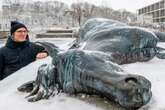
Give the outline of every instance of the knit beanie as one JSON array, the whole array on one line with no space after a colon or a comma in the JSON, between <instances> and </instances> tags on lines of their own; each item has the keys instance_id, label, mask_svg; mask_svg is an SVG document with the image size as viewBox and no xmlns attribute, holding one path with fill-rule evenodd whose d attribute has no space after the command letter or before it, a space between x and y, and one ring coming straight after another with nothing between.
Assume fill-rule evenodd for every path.
<instances>
[{"instance_id":1,"label":"knit beanie","mask_svg":"<svg viewBox=\"0 0 165 110\"><path fill-rule=\"evenodd\" d=\"M10 32L11 36L17 29L24 27L27 31L27 27L23 24L17 21L11 21L11 27Z\"/></svg>"}]
</instances>

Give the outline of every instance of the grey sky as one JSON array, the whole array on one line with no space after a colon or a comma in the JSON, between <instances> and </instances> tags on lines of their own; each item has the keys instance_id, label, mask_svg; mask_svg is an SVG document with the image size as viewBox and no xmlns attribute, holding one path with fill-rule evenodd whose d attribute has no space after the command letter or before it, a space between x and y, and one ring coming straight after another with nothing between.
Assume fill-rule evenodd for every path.
<instances>
[{"instance_id":1,"label":"grey sky","mask_svg":"<svg viewBox=\"0 0 165 110\"><path fill-rule=\"evenodd\" d=\"M137 9L143 7L143 6L151 4L155 2L159 1L161 0L84 0L82 1L87 1L93 3L97 5L104 5L109 6L115 9L126 9L133 12L136 12ZM66 1L79 1L77 0L63 0Z\"/></svg>"},{"instance_id":2,"label":"grey sky","mask_svg":"<svg viewBox=\"0 0 165 110\"><path fill-rule=\"evenodd\" d=\"M135 13L137 9L142 7L146 5L149 5L155 2L159 1L161 0L59 0L57 1L62 1L70 4L74 2L81 1L85 1L96 4L97 5L103 5L111 7L114 9L125 9L127 10ZM44 1L46 0L42 0L40 1Z\"/></svg>"},{"instance_id":3,"label":"grey sky","mask_svg":"<svg viewBox=\"0 0 165 110\"><path fill-rule=\"evenodd\" d=\"M110 7L112 7L114 9L125 9L127 10L135 13L137 9L143 7L143 6L151 4L155 2L159 1L161 0L56 0L58 1L62 1L66 3L70 4L74 2L81 1L85 1L96 4L97 5L104 5ZM0 4L2 4L2 0L0 0ZM47 0L39 0L42 1L49 1ZM38 0L34 0L32 1L36 1ZM48 0L51 1L53 0Z\"/></svg>"}]
</instances>

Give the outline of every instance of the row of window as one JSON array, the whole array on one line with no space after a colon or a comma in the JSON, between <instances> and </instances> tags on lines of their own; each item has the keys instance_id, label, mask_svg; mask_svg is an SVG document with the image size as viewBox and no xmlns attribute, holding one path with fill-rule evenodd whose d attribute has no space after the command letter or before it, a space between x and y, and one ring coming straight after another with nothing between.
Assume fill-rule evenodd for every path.
<instances>
[{"instance_id":1,"label":"row of window","mask_svg":"<svg viewBox=\"0 0 165 110\"><path fill-rule=\"evenodd\" d=\"M140 15L141 14L149 12L160 9L165 9L165 0L163 0L161 1L156 3L145 7L138 10L138 14Z\"/></svg>"},{"instance_id":2,"label":"row of window","mask_svg":"<svg viewBox=\"0 0 165 110\"><path fill-rule=\"evenodd\" d=\"M155 11L149 13L145 13L145 15L148 15L154 18L165 18L165 9L161 10Z\"/></svg>"},{"instance_id":3,"label":"row of window","mask_svg":"<svg viewBox=\"0 0 165 110\"><path fill-rule=\"evenodd\" d=\"M165 18L161 18L159 19L153 19L153 22L165 22Z\"/></svg>"},{"instance_id":4,"label":"row of window","mask_svg":"<svg viewBox=\"0 0 165 110\"><path fill-rule=\"evenodd\" d=\"M157 17L161 17L165 16L165 9L161 10L160 10L153 12L152 11L153 18Z\"/></svg>"}]
</instances>

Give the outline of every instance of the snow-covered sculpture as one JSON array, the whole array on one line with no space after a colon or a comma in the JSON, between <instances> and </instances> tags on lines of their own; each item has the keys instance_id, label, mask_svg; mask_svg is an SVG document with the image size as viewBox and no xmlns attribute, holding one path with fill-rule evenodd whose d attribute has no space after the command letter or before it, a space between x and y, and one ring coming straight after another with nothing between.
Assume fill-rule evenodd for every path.
<instances>
[{"instance_id":1,"label":"snow-covered sculpture","mask_svg":"<svg viewBox=\"0 0 165 110\"><path fill-rule=\"evenodd\" d=\"M131 27L116 21L113 21L105 19L91 19L85 23L80 30L80 36L77 41L69 50L61 52L57 47L50 43L39 43L42 45L48 50L49 54L52 58L52 63L43 65L39 68L38 73L36 80L24 84L17 89L20 91L26 91L31 93L28 96L28 101L37 101L41 99L46 99L54 95L56 90L58 91L61 90L66 93L75 94L79 93L96 94L103 96L118 103L122 106L128 108L138 108L144 105L149 102L152 96L151 89L151 82L142 76L130 74L121 68L118 64L128 63L132 62L141 61L147 61L151 59L159 52L159 56L164 55L160 53L161 48L156 47L158 39L155 34L147 30L135 27Z\"/></svg>"},{"instance_id":2,"label":"snow-covered sculpture","mask_svg":"<svg viewBox=\"0 0 165 110\"><path fill-rule=\"evenodd\" d=\"M119 64L132 63L138 61L147 61L153 58L155 55L163 59L165 55L162 52L163 48L157 47L157 42L161 40L157 37L163 37L162 33L157 31L152 32L144 28L129 26L125 24L121 23L117 21L106 19L101 19L95 18L87 21L80 29L80 36L77 40L77 41L72 48L76 47L80 48L84 50L101 51L110 55L111 55L111 61L113 61Z\"/></svg>"}]
</instances>

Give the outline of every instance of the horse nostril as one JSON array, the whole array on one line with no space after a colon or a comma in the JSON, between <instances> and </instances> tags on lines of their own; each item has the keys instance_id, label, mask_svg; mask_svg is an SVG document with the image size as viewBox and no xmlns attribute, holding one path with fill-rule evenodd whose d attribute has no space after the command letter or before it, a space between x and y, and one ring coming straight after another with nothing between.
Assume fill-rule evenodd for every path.
<instances>
[{"instance_id":1,"label":"horse nostril","mask_svg":"<svg viewBox=\"0 0 165 110\"><path fill-rule=\"evenodd\" d=\"M127 83L132 82L137 83L137 79L133 77L129 77L125 79L126 84Z\"/></svg>"}]
</instances>

